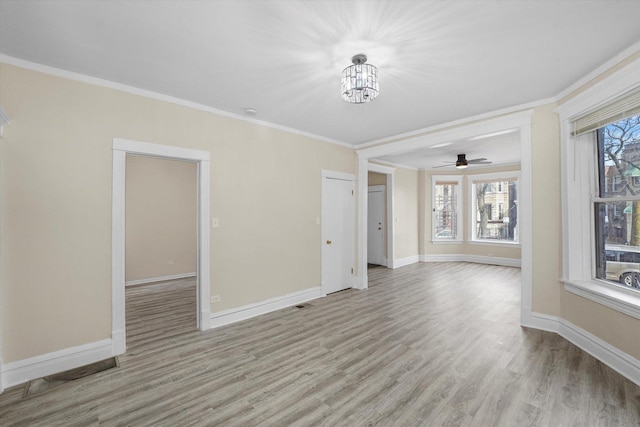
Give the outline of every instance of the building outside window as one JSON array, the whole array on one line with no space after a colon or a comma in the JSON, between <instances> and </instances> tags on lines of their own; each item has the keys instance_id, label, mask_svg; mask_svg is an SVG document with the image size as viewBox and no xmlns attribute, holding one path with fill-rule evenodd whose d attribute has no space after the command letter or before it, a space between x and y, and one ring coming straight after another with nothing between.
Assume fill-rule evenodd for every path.
<instances>
[{"instance_id":1,"label":"building outside window","mask_svg":"<svg viewBox=\"0 0 640 427\"><path fill-rule=\"evenodd\" d=\"M518 173L506 173L469 176L471 201L471 240L483 242L518 243ZM498 207L497 212L494 206Z\"/></svg>"},{"instance_id":2,"label":"building outside window","mask_svg":"<svg viewBox=\"0 0 640 427\"><path fill-rule=\"evenodd\" d=\"M432 238L434 242L448 242L461 241L462 231L459 226L461 217L459 212L461 205L461 176L432 176L433 205L432 228Z\"/></svg>"}]
</instances>

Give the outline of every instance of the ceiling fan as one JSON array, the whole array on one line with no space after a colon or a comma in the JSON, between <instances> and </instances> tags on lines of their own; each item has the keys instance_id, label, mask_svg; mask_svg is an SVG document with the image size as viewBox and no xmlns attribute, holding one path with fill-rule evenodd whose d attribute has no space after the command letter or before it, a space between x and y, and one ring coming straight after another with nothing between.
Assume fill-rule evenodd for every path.
<instances>
[{"instance_id":1,"label":"ceiling fan","mask_svg":"<svg viewBox=\"0 0 640 427\"><path fill-rule=\"evenodd\" d=\"M467 160L466 158L466 154L458 154L456 162L444 162L447 164L440 166L436 166L433 168L440 168L455 165L456 168L461 169L467 168L471 164L489 164L493 163L485 158L478 158Z\"/></svg>"}]
</instances>

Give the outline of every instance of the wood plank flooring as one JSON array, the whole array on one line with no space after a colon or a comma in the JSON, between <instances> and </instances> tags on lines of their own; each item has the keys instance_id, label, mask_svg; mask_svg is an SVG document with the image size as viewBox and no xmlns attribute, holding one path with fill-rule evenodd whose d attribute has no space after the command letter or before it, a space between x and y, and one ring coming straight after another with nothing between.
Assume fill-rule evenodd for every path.
<instances>
[{"instance_id":1,"label":"wood plank flooring","mask_svg":"<svg viewBox=\"0 0 640 427\"><path fill-rule=\"evenodd\" d=\"M0 425L85 426L89 425L172 426L367 426L640 426L640 388L555 334L519 327L520 269L463 263L420 263L394 270L381 267L369 269L370 289L366 291L347 290L310 302L304 309L289 308L204 333L195 330L195 284L186 280L127 289L127 353L120 357L120 367L84 378L33 396L22 397L23 386L8 389L0 397Z\"/></svg>"}]
</instances>

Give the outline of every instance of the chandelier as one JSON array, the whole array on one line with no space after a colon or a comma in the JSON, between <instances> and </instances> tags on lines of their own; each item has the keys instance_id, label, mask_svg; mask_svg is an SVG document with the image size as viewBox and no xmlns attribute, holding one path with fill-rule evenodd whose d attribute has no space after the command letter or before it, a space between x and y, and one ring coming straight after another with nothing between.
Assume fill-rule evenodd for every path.
<instances>
[{"instance_id":1,"label":"chandelier","mask_svg":"<svg viewBox=\"0 0 640 427\"><path fill-rule=\"evenodd\" d=\"M359 104L369 102L373 100L377 97L379 92L378 79L378 70L374 65L366 64L367 56L363 54L358 54L352 57L353 64L342 71L342 99L350 103Z\"/></svg>"}]
</instances>

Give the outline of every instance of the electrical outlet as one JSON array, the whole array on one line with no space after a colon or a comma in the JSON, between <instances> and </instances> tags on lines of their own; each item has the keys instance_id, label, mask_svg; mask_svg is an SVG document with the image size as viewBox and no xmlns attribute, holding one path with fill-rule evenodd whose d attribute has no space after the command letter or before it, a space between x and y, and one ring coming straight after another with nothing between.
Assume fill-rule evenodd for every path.
<instances>
[{"instance_id":1,"label":"electrical outlet","mask_svg":"<svg viewBox=\"0 0 640 427\"><path fill-rule=\"evenodd\" d=\"M211 303L217 303L221 301L221 299L220 295L213 295L215 296L211 296Z\"/></svg>"}]
</instances>

